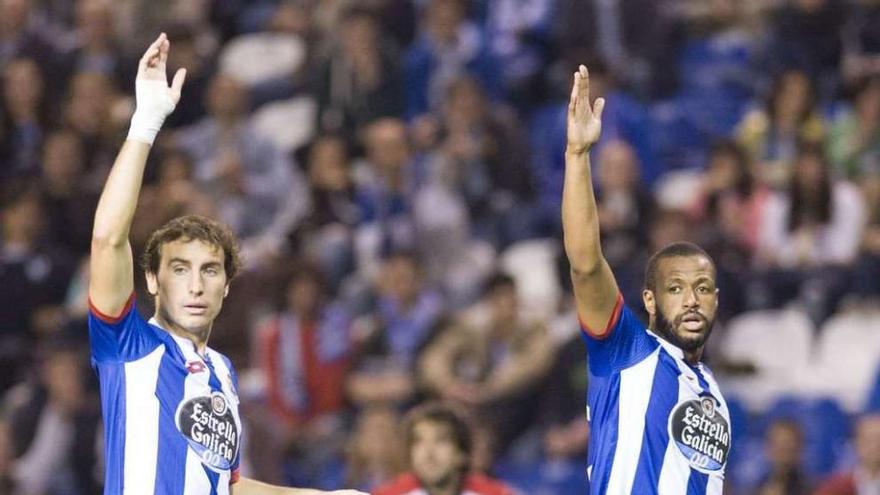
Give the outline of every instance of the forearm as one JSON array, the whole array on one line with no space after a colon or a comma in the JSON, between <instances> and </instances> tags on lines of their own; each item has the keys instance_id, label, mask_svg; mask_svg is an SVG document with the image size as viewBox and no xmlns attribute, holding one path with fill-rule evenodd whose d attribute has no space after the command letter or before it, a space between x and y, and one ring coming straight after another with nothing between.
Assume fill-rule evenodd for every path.
<instances>
[{"instance_id":1,"label":"forearm","mask_svg":"<svg viewBox=\"0 0 880 495\"><path fill-rule=\"evenodd\" d=\"M123 145L116 159L103 190L96 210L93 234L93 240L115 246L122 246L127 242L130 229L138 199L150 145L143 142L128 139Z\"/></svg>"},{"instance_id":2,"label":"forearm","mask_svg":"<svg viewBox=\"0 0 880 495\"><path fill-rule=\"evenodd\" d=\"M553 363L554 352L544 330L542 328L540 336L536 335L525 347L529 351L520 353L513 361L499 369L497 374L491 378L488 384L491 396L508 397L514 396L532 387L545 377Z\"/></svg>"},{"instance_id":3,"label":"forearm","mask_svg":"<svg viewBox=\"0 0 880 495\"><path fill-rule=\"evenodd\" d=\"M567 148L565 156L565 172L562 203L562 217L564 236L564 247L573 271L577 273L593 273L601 266L602 256L600 244L598 212L592 184L589 150L577 152Z\"/></svg>"}]
</instances>

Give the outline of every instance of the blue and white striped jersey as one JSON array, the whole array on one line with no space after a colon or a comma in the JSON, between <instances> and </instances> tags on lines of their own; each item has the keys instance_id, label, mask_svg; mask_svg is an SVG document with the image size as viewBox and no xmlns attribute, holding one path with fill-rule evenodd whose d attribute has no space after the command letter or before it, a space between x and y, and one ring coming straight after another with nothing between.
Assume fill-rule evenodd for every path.
<instances>
[{"instance_id":1,"label":"blue and white striped jersey","mask_svg":"<svg viewBox=\"0 0 880 495\"><path fill-rule=\"evenodd\" d=\"M121 315L112 319L91 307L89 318L92 362L99 376L105 434L106 473L104 494L112 495L229 495L231 483L237 481L241 451L242 427L238 409L237 379L231 362L221 354L207 347L204 357L198 354L192 342L161 329L154 320L146 321L137 313L133 295Z\"/></svg>"},{"instance_id":2,"label":"blue and white striped jersey","mask_svg":"<svg viewBox=\"0 0 880 495\"><path fill-rule=\"evenodd\" d=\"M730 418L728 408L710 371L703 365L691 366L684 359L682 350L647 330L619 297L609 325L610 332L600 339L584 327L589 366L588 416L591 426L589 457L590 494L721 495L725 468L731 444Z\"/></svg>"}]
</instances>

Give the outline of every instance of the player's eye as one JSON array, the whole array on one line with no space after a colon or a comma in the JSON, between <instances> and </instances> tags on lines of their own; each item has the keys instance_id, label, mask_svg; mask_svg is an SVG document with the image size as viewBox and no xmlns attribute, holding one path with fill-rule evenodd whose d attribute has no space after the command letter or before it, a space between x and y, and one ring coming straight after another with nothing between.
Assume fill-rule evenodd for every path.
<instances>
[{"instance_id":1,"label":"player's eye","mask_svg":"<svg viewBox=\"0 0 880 495\"><path fill-rule=\"evenodd\" d=\"M669 292L675 294L681 292L681 287L679 286L670 286L668 289Z\"/></svg>"},{"instance_id":2,"label":"player's eye","mask_svg":"<svg viewBox=\"0 0 880 495\"><path fill-rule=\"evenodd\" d=\"M218 269L214 267L209 267L211 268L208 268L204 271L210 276L215 276L219 274L219 270Z\"/></svg>"},{"instance_id":3,"label":"player's eye","mask_svg":"<svg viewBox=\"0 0 880 495\"><path fill-rule=\"evenodd\" d=\"M706 294L710 292L709 287L707 286L699 286L697 289L699 293L704 294Z\"/></svg>"},{"instance_id":4,"label":"player's eye","mask_svg":"<svg viewBox=\"0 0 880 495\"><path fill-rule=\"evenodd\" d=\"M186 269L181 266L177 266L172 268L173 273L176 275L182 275L186 273Z\"/></svg>"}]
</instances>

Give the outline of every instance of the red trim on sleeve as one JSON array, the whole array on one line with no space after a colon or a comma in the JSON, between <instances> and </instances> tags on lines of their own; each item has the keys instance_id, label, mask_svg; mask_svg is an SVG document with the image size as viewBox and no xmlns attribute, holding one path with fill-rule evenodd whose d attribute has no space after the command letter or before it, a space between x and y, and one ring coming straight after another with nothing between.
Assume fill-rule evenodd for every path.
<instances>
[{"instance_id":1,"label":"red trim on sleeve","mask_svg":"<svg viewBox=\"0 0 880 495\"><path fill-rule=\"evenodd\" d=\"M236 469L231 472L230 481L230 485L238 482L240 478L240 469Z\"/></svg>"},{"instance_id":2,"label":"red trim on sleeve","mask_svg":"<svg viewBox=\"0 0 880 495\"><path fill-rule=\"evenodd\" d=\"M90 297L88 301L89 310L99 319L105 323L110 324L116 324L128 314L132 307L135 300L135 294L133 291L128 300L118 316L109 316L99 311L94 305Z\"/></svg>"},{"instance_id":3,"label":"red trim on sleeve","mask_svg":"<svg viewBox=\"0 0 880 495\"><path fill-rule=\"evenodd\" d=\"M578 320L583 331L589 336L597 340L603 340L607 338L611 335L611 332L618 322L623 306L623 298L622 293L618 292L615 305L608 323L603 334L598 334L590 329L583 321L578 314Z\"/></svg>"}]
</instances>

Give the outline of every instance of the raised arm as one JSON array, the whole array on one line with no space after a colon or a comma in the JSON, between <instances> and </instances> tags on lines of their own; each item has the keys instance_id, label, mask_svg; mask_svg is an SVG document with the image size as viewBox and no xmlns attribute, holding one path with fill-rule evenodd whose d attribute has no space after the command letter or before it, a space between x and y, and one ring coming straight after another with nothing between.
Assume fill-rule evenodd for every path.
<instances>
[{"instance_id":1,"label":"raised arm","mask_svg":"<svg viewBox=\"0 0 880 495\"><path fill-rule=\"evenodd\" d=\"M588 71L582 64L575 74L567 118L567 147L565 153L565 174L562 204L562 215L565 250L571 266L571 274L578 314L583 324L595 335L604 335L606 328L615 306L618 288L610 268L601 251L597 207L592 184L589 151L599 138L601 130L601 116L605 101L599 97L591 107L589 94L590 88Z\"/></svg>"},{"instance_id":2,"label":"raised arm","mask_svg":"<svg viewBox=\"0 0 880 495\"><path fill-rule=\"evenodd\" d=\"M139 62L136 84L136 95L137 105L128 136L115 161L100 198L96 212L91 244L89 298L94 308L105 315L116 316L122 311L133 290L133 261L131 248L128 237L141 186L144 169L150 148L166 116L171 113L179 99L185 75L185 69L178 70L169 89L166 76L166 62L170 44L164 32L149 47Z\"/></svg>"}]
</instances>

